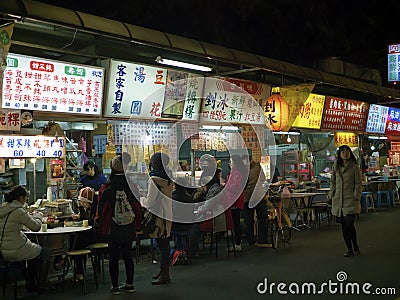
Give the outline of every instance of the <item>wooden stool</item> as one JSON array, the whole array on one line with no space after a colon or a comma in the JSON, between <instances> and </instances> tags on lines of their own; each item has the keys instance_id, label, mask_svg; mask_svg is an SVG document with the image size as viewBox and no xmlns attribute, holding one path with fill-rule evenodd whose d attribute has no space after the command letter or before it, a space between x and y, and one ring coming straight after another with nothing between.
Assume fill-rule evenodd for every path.
<instances>
[{"instance_id":1,"label":"wooden stool","mask_svg":"<svg viewBox=\"0 0 400 300\"><path fill-rule=\"evenodd\" d=\"M105 281L104 260L104 250L109 248L107 243L95 243L87 246L87 247L92 253L94 257L94 263L93 268L96 275L96 277L98 273L102 273L103 283L104 285Z\"/></svg>"},{"instance_id":2,"label":"wooden stool","mask_svg":"<svg viewBox=\"0 0 400 300\"><path fill-rule=\"evenodd\" d=\"M63 272L63 284L65 281L65 276L68 272L69 267L71 264L70 260L73 259L73 270L74 274L73 278L75 283L77 279L76 276L76 258L81 258L83 261L83 278L84 292L86 295L86 266L87 256L90 255L91 259L92 265L94 265L94 262L92 252L88 249L84 249L80 250L75 250L67 251L66 254L66 261L64 265ZM96 288L98 288L97 275L95 271L93 271L95 280Z\"/></svg>"}]
</instances>

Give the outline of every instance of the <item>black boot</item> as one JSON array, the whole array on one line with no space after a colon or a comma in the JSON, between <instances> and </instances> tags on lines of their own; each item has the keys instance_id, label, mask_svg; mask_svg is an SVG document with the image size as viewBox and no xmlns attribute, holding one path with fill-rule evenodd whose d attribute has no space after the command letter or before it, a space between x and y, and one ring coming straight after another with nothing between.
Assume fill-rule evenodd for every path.
<instances>
[{"instance_id":1,"label":"black boot","mask_svg":"<svg viewBox=\"0 0 400 300\"><path fill-rule=\"evenodd\" d=\"M41 293L49 292L49 291L53 290L53 288L49 283L47 278L50 265L50 261L46 260L47 261L42 261L42 262L39 274L39 281L38 292Z\"/></svg>"},{"instance_id":2,"label":"black boot","mask_svg":"<svg viewBox=\"0 0 400 300\"><path fill-rule=\"evenodd\" d=\"M158 279L160 277L161 273L161 268L160 270L157 274L153 274L152 277L154 279Z\"/></svg>"},{"instance_id":3,"label":"black boot","mask_svg":"<svg viewBox=\"0 0 400 300\"><path fill-rule=\"evenodd\" d=\"M169 273L169 265L161 265L161 269L160 274L157 278L152 281L152 285L158 285L165 284L169 284L171 281Z\"/></svg>"}]
</instances>

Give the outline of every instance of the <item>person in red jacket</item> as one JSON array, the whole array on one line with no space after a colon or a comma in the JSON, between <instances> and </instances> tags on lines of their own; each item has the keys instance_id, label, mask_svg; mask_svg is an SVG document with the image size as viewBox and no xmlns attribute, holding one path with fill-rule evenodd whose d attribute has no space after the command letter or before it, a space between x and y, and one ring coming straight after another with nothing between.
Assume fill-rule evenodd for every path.
<instances>
[{"instance_id":1,"label":"person in red jacket","mask_svg":"<svg viewBox=\"0 0 400 300\"><path fill-rule=\"evenodd\" d=\"M232 203L231 210L233 221L234 223L235 251L241 251L241 243L242 231L240 223L241 213L243 209L244 205L244 195L243 191L246 184L248 172L248 168L244 164L241 157L238 155L233 155L230 160L230 172L227 178L224 189L226 190L226 196L228 203ZM230 251L231 249L227 249Z\"/></svg>"}]
</instances>

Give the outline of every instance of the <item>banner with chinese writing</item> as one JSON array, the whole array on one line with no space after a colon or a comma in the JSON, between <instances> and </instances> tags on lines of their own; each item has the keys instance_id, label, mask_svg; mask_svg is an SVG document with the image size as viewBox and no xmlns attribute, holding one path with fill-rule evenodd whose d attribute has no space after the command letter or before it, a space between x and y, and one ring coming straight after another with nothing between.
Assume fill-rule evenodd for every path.
<instances>
[{"instance_id":1,"label":"banner with chinese writing","mask_svg":"<svg viewBox=\"0 0 400 300\"><path fill-rule=\"evenodd\" d=\"M323 117L321 126L321 130L329 130L333 131L336 130L340 131L361 132L365 131L369 104L367 103L353 100L345 99L329 96L327 96L325 102Z\"/></svg>"},{"instance_id":2,"label":"banner with chinese writing","mask_svg":"<svg viewBox=\"0 0 400 300\"><path fill-rule=\"evenodd\" d=\"M398 151L388 150L388 161L389 165L394 166L399 166L400 164L400 151Z\"/></svg>"},{"instance_id":3,"label":"banner with chinese writing","mask_svg":"<svg viewBox=\"0 0 400 300\"><path fill-rule=\"evenodd\" d=\"M117 117L126 118L128 117L145 119L156 119L161 117L164 99L167 73L167 69L132 63L111 60L109 67L109 78L107 83L108 89L104 114L108 117Z\"/></svg>"},{"instance_id":4,"label":"banner with chinese writing","mask_svg":"<svg viewBox=\"0 0 400 300\"><path fill-rule=\"evenodd\" d=\"M260 105L268 98L270 94L271 86L266 84L229 78L210 78L205 78L205 84L201 109L201 123L231 123L254 124L265 124L263 109Z\"/></svg>"},{"instance_id":5,"label":"banner with chinese writing","mask_svg":"<svg viewBox=\"0 0 400 300\"><path fill-rule=\"evenodd\" d=\"M31 158L35 157L40 158L49 158L54 157L61 158L65 157L65 139L63 138L48 136L6 136L2 135L4 136L0 136L0 152L2 157L15 158Z\"/></svg>"},{"instance_id":6,"label":"banner with chinese writing","mask_svg":"<svg viewBox=\"0 0 400 300\"><path fill-rule=\"evenodd\" d=\"M300 111L293 123L292 126L293 127L303 128L318 129L320 128L325 100L325 96L311 93L300 109Z\"/></svg>"},{"instance_id":7,"label":"banner with chinese writing","mask_svg":"<svg viewBox=\"0 0 400 300\"><path fill-rule=\"evenodd\" d=\"M11 44L11 37L13 32L14 24L15 23L8 23L10 24L6 24L0 25L0 87L4 86L3 85L4 71L6 68L7 64L7 60L6 60L8 53L9 48ZM0 88L0 107L2 107L1 103L2 99L2 91Z\"/></svg>"},{"instance_id":8,"label":"banner with chinese writing","mask_svg":"<svg viewBox=\"0 0 400 300\"><path fill-rule=\"evenodd\" d=\"M395 136L399 136L400 134L400 109L398 108L394 108L390 107L388 111L387 121L386 123L385 134L388 135Z\"/></svg>"},{"instance_id":9,"label":"banner with chinese writing","mask_svg":"<svg viewBox=\"0 0 400 300\"><path fill-rule=\"evenodd\" d=\"M370 104L369 109L368 117L367 119L366 132L369 133L381 133L381 134L385 133L386 123L387 121L389 108L384 106L372 104Z\"/></svg>"},{"instance_id":10,"label":"banner with chinese writing","mask_svg":"<svg viewBox=\"0 0 400 300\"><path fill-rule=\"evenodd\" d=\"M0 130L15 131L20 131L21 125L21 112L22 111L18 110L0 109Z\"/></svg>"},{"instance_id":11,"label":"banner with chinese writing","mask_svg":"<svg viewBox=\"0 0 400 300\"><path fill-rule=\"evenodd\" d=\"M100 115L103 91L104 69L99 67L86 66L60 62L10 53L7 58L7 67L4 73L4 77L2 99L2 107L6 108L34 110L57 113L67 113L91 115Z\"/></svg>"},{"instance_id":12,"label":"banner with chinese writing","mask_svg":"<svg viewBox=\"0 0 400 300\"><path fill-rule=\"evenodd\" d=\"M189 74L187 86L187 90L186 97L184 104L183 115L182 120L189 120L198 121L200 112L201 99L203 95L203 91L205 78L203 77L199 77L196 75Z\"/></svg>"},{"instance_id":13,"label":"banner with chinese writing","mask_svg":"<svg viewBox=\"0 0 400 300\"><path fill-rule=\"evenodd\" d=\"M302 106L309 96L313 89L315 85L313 84L306 84L302 85L284 86L279 88L279 90L281 95L285 100L288 105L289 112L287 126L287 127L280 130L284 131L288 131L299 114Z\"/></svg>"},{"instance_id":14,"label":"banner with chinese writing","mask_svg":"<svg viewBox=\"0 0 400 300\"><path fill-rule=\"evenodd\" d=\"M334 137L334 145L335 147L339 147L343 145L346 145L350 147L358 147L358 134L354 133L346 132L335 132Z\"/></svg>"}]
</instances>

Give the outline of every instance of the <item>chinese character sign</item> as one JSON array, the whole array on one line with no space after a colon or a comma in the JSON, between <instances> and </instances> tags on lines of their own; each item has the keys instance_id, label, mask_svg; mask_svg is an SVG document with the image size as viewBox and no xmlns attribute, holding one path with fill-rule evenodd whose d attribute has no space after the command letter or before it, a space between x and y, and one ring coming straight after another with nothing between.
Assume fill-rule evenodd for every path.
<instances>
[{"instance_id":1,"label":"chinese character sign","mask_svg":"<svg viewBox=\"0 0 400 300\"><path fill-rule=\"evenodd\" d=\"M393 45L389 45L388 48L388 81L400 81L400 44L397 44Z\"/></svg>"},{"instance_id":2,"label":"chinese character sign","mask_svg":"<svg viewBox=\"0 0 400 300\"><path fill-rule=\"evenodd\" d=\"M204 77L199 77L196 75L189 74L187 81L187 90L185 102L184 101L183 115L182 120L192 120L199 121L199 114L201 102L201 98L203 94L204 81Z\"/></svg>"},{"instance_id":3,"label":"chinese character sign","mask_svg":"<svg viewBox=\"0 0 400 300\"><path fill-rule=\"evenodd\" d=\"M386 125L385 134L388 135L400 135L400 109L398 108L389 108L388 113Z\"/></svg>"},{"instance_id":4,"label":"chinese character sign","mask_svg":"<svg viewBox=\"0 0 400 300\"><path fill-rule=\"evenodd\" d=\"M20 110L16 110L0 109L0 130L16 131L20 131L21 125L21 112Z\"/></svg>"},{"instance_id":5,"label":"chinese character sign","mask_svg":"<svg viewBox=\"0 0 400 300\"><path fill-rule=\"evenodd\" d=\"M180 71L172 70L167 70L167 81L162 111L162 117L169 117L182 118L184 106L184 102L186 98L187 92L187 78L190 73Z\"/></svg>"},{"instance_id":6,"label":"chinese character sign","mask_svg":"<svg viewBox=\"0 0 400 300\"><path fill-rule=\"evenodd\" d=\"M265 124L263 109L260 105L269 96L271 87L269 85L238 80L234 82L224 78L206 78L201 109L201 122L224 123ZM247 86L253 86L251 94L241 87L242 85Z\"/></svg>"},{"instance_id":7,"label":"chinese character sign","mask_svg":"<svg viewBox=\"0 0 400 300\"><path fill-rule=\"evenodd\" d=\"M48 136L0 136L0 152L3 157L14 158L30 158L34 157L43 158L50 158L54 157L61 158L65 157L65 142L64 138L60 138Z\"/></svg>"},{"instance_id":8,"label":"chinese character sign","mask_svg":"<svg viewBox=\"0 0 400 300\"><path fill-rule=\"evenodd\" d=\"M324 112L321 127L322 130L336 130L343 131L360 132L364 132L365 129L368 111L368 104L364 102L327 96L325 101Z\"/></svg>"},{"instance_id":9,"label":"chinese character sign","mask_svg":"<svg viewBox=\"0 0 400 300\"><path fill-rule=\"evenodd\" d=\"M319 129L321 125L323 111L325 99L325 96L321 95L314 94L310 93L306 101L300 106L300 111L292 125L293 127Z\"/></svg>"},{"instance_id":10,"label":"chinese character sign","mask_svg":"<svg viewBox=\"0 0 400 300\"><path fill-rule=\"evenodd\" d=\"M99 67L84 66L13 54L9 54L7 58L7 67L4 73L3 87L2 92L2 108L36 110L49 112L100 115L103 91L104 69Z\"/></svg>"},{"instance_id":11,"label":"chinese character sign","mask_svg":"<svg viewBox=\"0 0 400 300\"><path fill-rule=\"evenodd\" d=\"M347 145L350 147L358 147L358 134L354 133L346 132L335 132L334 137L334 143L335 147L339 147L343 145Z\"/></svg>"},{"instance_id":12,"label":"chinese character sign","mask_svg":"<svg viewBox=\"0 0 400 300\"><path fill-rule=\"evenodd\" d=\"M167 70L162 68L148 66L112 60L111 59L109 71L108 92L105 110L105 116L110 117L124 117L157 119L161 117L162 113L164 98L166 84Z\"/></svg>"},{"instance_id":13,"label":"chinese character sign","mask_svg":"<svg viewBox=\"0 0 400 300\"><path fill-rule=\"evenodd\" d=\"M366 128L366 132L369 133L381 133L381 134L385 133L386 124L388 115L389 108L384 106L372 104L370 104Z\"/></svg>"}]
</instances>

